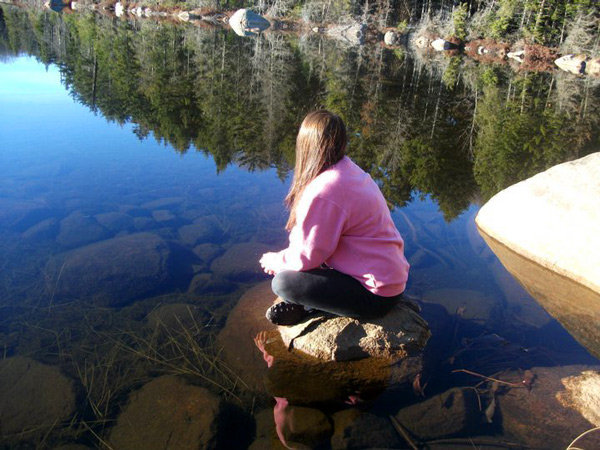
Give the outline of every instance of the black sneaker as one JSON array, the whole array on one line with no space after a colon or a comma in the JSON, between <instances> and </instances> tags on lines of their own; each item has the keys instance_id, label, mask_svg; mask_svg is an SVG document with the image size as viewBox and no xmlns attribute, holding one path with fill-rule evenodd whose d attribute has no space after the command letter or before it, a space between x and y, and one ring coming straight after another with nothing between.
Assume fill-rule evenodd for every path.
<instances>
[{"instance_id":1,"label":"black sneaker","mask_svg":"<svg viewBox=\"0 0 600 450\"><path fill-rule=\"evenodd\" d=\"M302 305L284 302L280 302L271 306L266 313L266 318L275 325L293 325L302 321L310 312L305 309Z\"/></svg>"}]
</instances>

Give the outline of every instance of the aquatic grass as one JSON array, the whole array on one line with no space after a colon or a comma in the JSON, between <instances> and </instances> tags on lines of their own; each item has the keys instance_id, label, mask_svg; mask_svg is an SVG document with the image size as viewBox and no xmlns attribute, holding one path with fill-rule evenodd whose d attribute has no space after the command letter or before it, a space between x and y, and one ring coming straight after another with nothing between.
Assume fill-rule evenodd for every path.
<instances>
[{"instance_id":1,"label":"aquatic grass","mask_svg":"<svg viewBox=\"0 0 600 450\"><path fill-rule=\"evenodd\" d=\"M596 431L600 431L600 427L596 427L591 429L590 429L582 433L578 436L570 443L566 449L567 450L584 450L584 449L577 447L573 447L574 444L582 438L587 435Z\"/></svg>"},{"instance_id":2,"label":"aquatic grass","mask_svg":"<svg viewBox=\"0 0 600 450\"><path fill-rule=\"evenodd\" d=\"M193 316L192 312L188 309L190 324L175 316L177 326L169 327L162 320L157 319L154 327L148 336L144 336L138 333L124 331L120 339L122 349L140 360L149 362L154 366L167 373L188 376L199 379L211 386L218 389L225 397L233 398L243 404L239 391L249 387L241 379L222 359L216 344L214 332L205 330L210 326L210 320L205 326L200 326Z\"/></svg>"}]
</instances>

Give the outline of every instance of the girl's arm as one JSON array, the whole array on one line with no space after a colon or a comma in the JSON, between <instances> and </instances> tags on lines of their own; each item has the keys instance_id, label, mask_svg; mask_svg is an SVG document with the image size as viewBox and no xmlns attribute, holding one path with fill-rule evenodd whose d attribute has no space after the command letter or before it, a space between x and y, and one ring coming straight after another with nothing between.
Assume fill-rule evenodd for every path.
<instances>
[{"instance_id":1,"label":"girl's arm","mask_svg":"<svg viewBox=\"0 0 600 450\"><path fill-rule=\"evenodd\" d=\"M319 267L334 253L346 223L346 213L337 205L331 201L316 197L307 205L298 204L297 222L289 235L289 247L277 253L267 253L261 258L260 262L266 273L275 274L285 270L304 271Z\"/></svg>"}]
</instances>

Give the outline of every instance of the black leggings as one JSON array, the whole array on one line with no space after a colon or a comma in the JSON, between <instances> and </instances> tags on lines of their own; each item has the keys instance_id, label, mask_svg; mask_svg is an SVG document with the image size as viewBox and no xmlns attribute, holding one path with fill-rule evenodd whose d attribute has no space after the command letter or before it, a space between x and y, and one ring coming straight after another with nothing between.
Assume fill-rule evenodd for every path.
<instances>
[{"instance_id":1,"label":"black leggings","mask_svg":"<svg viewBox=\"0 0 600 450\"><path fill-rule=\"evenodd\" d=\"M319 268L301 272L293 271L283 271L277 274L272 281L272 291L286 302L302 305L309 309L315 309L341 316L346 316L359 319L367 319L382 316L389 312L401 298L402 294L392 297L384 297L374 294L368 290L355 278L332 269L323 269Z\"/></svg>"}]
</instances>

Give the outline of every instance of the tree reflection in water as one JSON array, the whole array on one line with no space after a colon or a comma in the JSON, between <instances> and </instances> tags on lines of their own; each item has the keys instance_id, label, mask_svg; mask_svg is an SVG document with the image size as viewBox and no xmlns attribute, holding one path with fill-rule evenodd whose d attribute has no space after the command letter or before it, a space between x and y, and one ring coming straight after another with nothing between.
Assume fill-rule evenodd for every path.
<instances>
[{"instance_id":1,"label":"tree reflection in water","mask_svg":"<svg viewBox=\"0 0 600 450\"><path fill-rule=\"evenodd\" d=\"M452 57L391 51L380 46L343 49L319 36L290 36L271 32L254 39L242 39L221 29L212 30L146 21L129 23L89 13L67 16L2 7L4 24L1 40L6 55L28 52L47 64L60 64L64 84L74 98L111 121L135 123L135 133L141 140L151 136L174 147L178 152L197 151L212 155L220 172L233 162L252 171L275 166L283 179L292 167L296 125L306 112L322 105L339 113L348 125L351 135L350 155L378 181L391 206L405 206L414 195L428 195L437 202L446 220L454 219L478 198L486 199L498 191L555 164L588 154L597 147L600 112L589 105L598 95L598 80L577 78L564 74L514 72L506 67L476 63Z\"/></svg>"}]
</instances>

